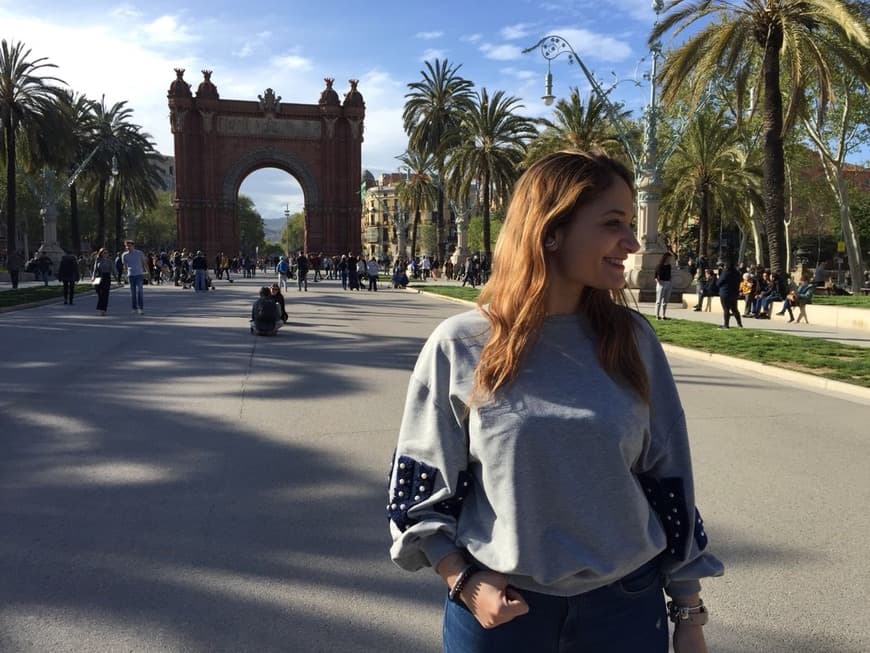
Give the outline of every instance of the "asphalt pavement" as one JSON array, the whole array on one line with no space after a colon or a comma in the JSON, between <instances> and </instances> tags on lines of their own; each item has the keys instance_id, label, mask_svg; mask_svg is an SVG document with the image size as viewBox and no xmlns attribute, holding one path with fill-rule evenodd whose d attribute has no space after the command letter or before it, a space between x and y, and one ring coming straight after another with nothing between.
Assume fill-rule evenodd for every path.
<instances>
[{"instance_id":1,"label":"asphalt pavement","mask_svg":"<svg viewBox=\"0 0 870 653\"><path fill-rule=\"evenodd\" d=\"M217 281L215 291L199 295L170 286L145 288L145 316L132 315L126 290L113 291L106 317L96 315L94 294L80 296L73 307L57 303L0 315L0 438L0 652L373 652L439 651L442 586L431 572L406 573L393 566L387 555L386 480L410 371L422 343L437 323L466 307L431 296L395 290L347 292L334 281L309 284L309 292L287 292L288 325L273 339L249 336L246 322L259 285L268 279ZM670 355L691 432L698 499L714 551L726 562L726 576L705 583L704 597L712 613L707 638L715 652L856 653L870 651L869 475L868 405Z\"/></svg>"}]
</instances>

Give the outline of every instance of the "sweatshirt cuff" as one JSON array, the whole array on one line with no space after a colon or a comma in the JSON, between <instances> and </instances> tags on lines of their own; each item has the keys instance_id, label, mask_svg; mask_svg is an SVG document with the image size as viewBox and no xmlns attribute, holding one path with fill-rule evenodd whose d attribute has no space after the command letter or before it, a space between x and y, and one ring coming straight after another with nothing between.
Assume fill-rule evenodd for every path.
<instances>
[{"instance_id":1,"label":"sweatshirt cuff","mask_svg":"<svg viewBox=\"0 0 870 653\"><path fill-rule=\"evenodd\" d=\"M435 569L440 561L450 554L461 550L452 539L440 532L436 532L433 536L428 537L420 543L420 547L423 553L428 560L432 568Z\"/></svg>"},{"instance_id":2,"label":"sweatshirt cuff","mask_svg":"<svg viewBox=\"0 0 870 653\"><path fill-rule=\"evenodd\" d=\"M701 586L699 580L682 580L680 581L672 581L665 586L665 591L670 597L675 598L687 597L701 592Z\"/></svg>"}]
</instances>

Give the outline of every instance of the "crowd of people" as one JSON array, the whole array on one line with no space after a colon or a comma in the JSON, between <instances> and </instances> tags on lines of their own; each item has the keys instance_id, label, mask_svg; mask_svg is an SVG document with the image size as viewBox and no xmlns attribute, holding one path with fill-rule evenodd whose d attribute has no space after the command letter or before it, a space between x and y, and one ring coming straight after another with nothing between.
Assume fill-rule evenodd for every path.
<instances>
[{"instance_id":1,"label":"crowd of people","mask_svg":"<svg viewBox=\"0 0 870 653\"><path fill-rule=\"evenodd\" d=\"M694 311L710 310L712 298L718 296L723 310L723 329L730 328L730 319L734 318L738 326L743 327L742 319L770 319L775 302L783 302L777 315L789 314L788 323L808 320L805 307L810 304L816 287L825 283L824 274L814 276L819 277L815 282L809 274L803 274L797 284L787 277L755 265L738 267L731 261L720 267L710 267L703 256L696 262L689 258L689 271L693 276L698 300L693 307ZM793 308L799 308L799 315L795 320ZM743 312L739 310L738 301L743 301Z\"/></svg>"}]
</instances>

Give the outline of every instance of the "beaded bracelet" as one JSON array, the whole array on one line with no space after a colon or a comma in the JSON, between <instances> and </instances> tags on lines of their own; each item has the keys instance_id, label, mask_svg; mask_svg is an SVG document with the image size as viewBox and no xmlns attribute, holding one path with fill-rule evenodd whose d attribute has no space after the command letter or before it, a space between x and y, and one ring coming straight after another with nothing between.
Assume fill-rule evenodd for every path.
<instances>
[{"instance_id":1,"label":"beaded bracelet","mask_svg":"<svg viewBox=\"0 0 870 653\"><path fill-rule=\"evenodd\" d=\"M473 574L481 570L476 564L470 564L461 571L448 592L448 600L458 603L461 592Z\"/></svg>"}]
</instances>

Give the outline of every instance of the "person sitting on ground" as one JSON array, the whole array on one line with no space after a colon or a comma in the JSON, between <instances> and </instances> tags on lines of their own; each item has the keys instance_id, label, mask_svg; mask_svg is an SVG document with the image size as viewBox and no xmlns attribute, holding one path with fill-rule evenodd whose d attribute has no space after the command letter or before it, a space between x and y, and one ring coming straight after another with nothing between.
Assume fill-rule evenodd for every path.
<instances>
[{"instance_id":1,"label":"person sitting on ground","mask_svg":"<svg viewBox=\"0 0 870 653\"><path fill-rule=\"evenodd\" d=\"M285 309L285 299L283 295L280 291L279 285L276 282L271 285L270 291L272 299L278 303L280 307L280 316L283 323L288 322L288 316Z\"/></svg>"},{"instance_id":2,"label":"person sitting on ground","mask_svg":"<svg viewBox=\"0 0 870 653\"><path fill-rule=\"evenodd\" d=\"M254 303L252 307L250 326L251 333L258 335L274 335L282 325L280 314L280 308L279 304L272 296L270 288L263 286L259 292L259 297Z\"/></svg>"}]
</instances>

